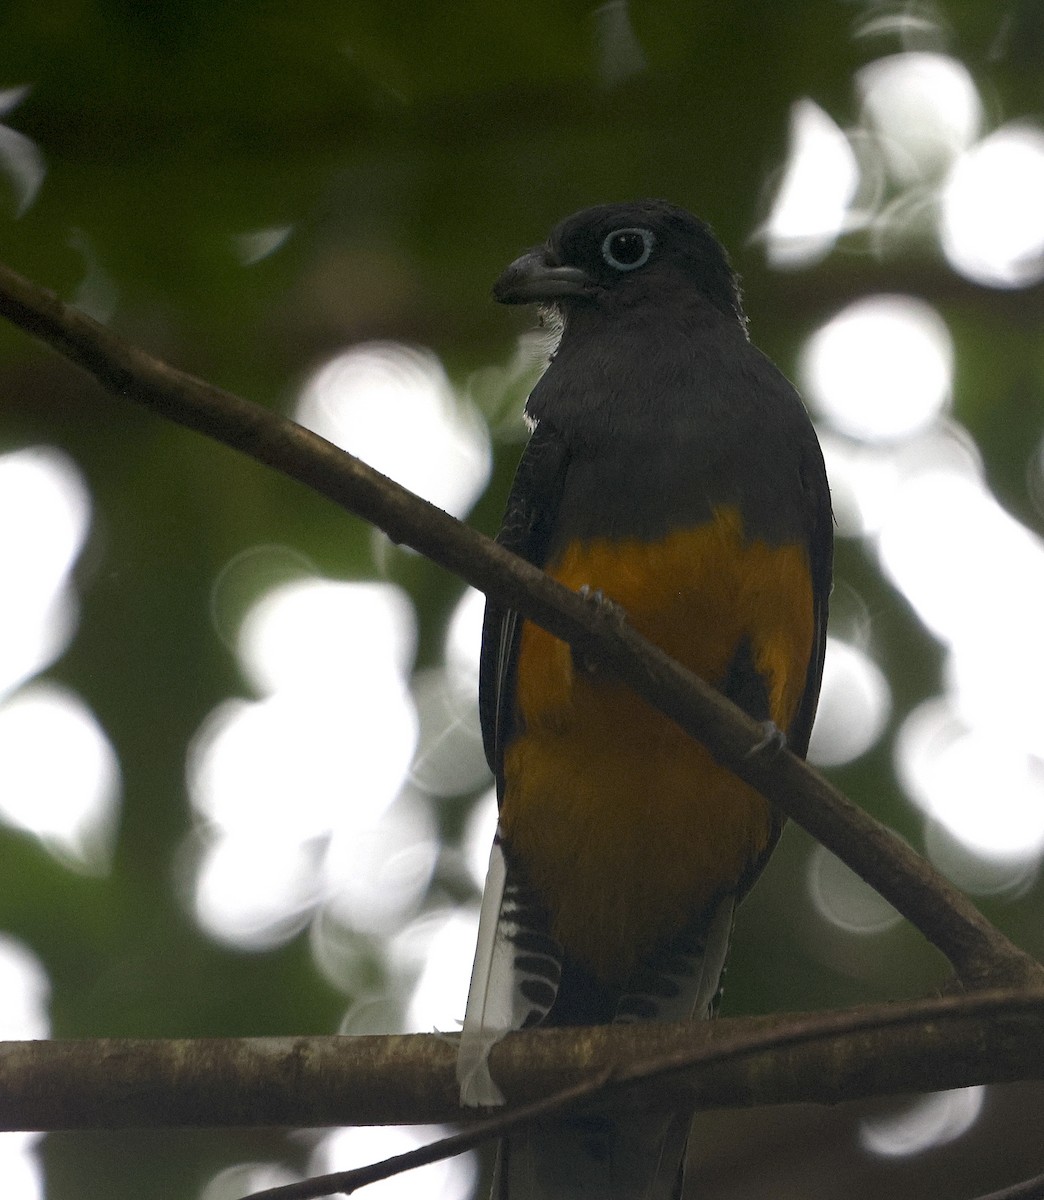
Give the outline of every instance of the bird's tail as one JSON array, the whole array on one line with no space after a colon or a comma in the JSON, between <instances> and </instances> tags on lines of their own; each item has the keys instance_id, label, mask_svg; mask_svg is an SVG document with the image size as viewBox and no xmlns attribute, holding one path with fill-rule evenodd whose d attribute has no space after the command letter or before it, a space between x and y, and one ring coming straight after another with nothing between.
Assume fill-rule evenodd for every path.
<instances>
[{"instance_id":1,"label":"bird's tail","mask_svg":"<svg viewBox=\"0 0 1044 1200\"><path fill-rule=\"evenodd\" d=\"M546 1122L503 1140L496 1165L491 1200L679 1200L691 1114L643 1113L606 1117L575 1117Z\"/></svg>"},{"instance_id":2,"label":"bird's tail","mask_svg":"<svg viewBox=\"0 0 1044 1200\"><path fill-rule=\"evenodd\" d=\"M681 1200L685 1157L692 1112L657 1109L605 1114L572 1114L545 1120L502 1140L495 1171L491 1200ZM618 997L615 1020L623 1023L637 1020L676 1021L708 1018L715 1009L732 926L734 897L728 896L653 963L646 964L634 982L641 984Z\"/></svg>"}]
</instances>

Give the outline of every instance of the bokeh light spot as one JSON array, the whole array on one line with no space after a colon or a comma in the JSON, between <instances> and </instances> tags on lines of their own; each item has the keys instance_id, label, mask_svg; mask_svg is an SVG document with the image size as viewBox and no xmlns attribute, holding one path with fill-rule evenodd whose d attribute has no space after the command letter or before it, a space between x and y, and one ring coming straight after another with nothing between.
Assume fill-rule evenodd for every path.
<instances>
[{"instance_id":1,"label":"bokeh light spot","mask_svg":"<svg viewBox=\"0 0 1044 1200\"><path fill-rule=\"evenodd\" d=\"M117 827L120 790L120 774L115 752L91 710L75 693L55 685L37 682L22 689L0 706L0 820L34 834L66 866L91 874L104 874L109 868Z\"/></svg>"},{"instance_id":2,"label":"bokeh light spot","mask_svg":"<svg viewBox=\"0 0 1044 1200\"><path fill-rule=\"evenodd\" d=\"M322 892L318 869L321 849L314 843L289 841L281 836L262 833L252 837L239 830L233 835L217 835L202 849L196 868L193 895L195 916L201 928L214 939L242 949L266 950L286 942L306 926Z\"/></svg>"},{"instance_id":3,"label":"bokeh light spot","mask_svg":"<svg viewBox=\"0 0 1044 1200\"><path fill-rule=\"evenodd\" d=\"M199 1200L238 1200L257 1191L288 1185L300 1181L300 1175L279 1164L261 1162L238 1163L220 1171L210 1179L199 1194Z\"/></svg>"},{"instance_id":4,"label":"bokeh light spot","mask_svg":"<svg viewBox=\"0 0 1044 1200\"><path fill-rule=\"evenodd\" d=\"M1039 618L1040 597L1044 594L1044 541L1002 509L980 479L961 469L938 469L929 464L925 470L913 472L893 493L890 514L882 525L877 547L883 568L931 631L948 647L947 679L966 720L992 727L1028 752L1044 755L1044 696L1035 681L1044 670L1044 628Z\"/></svg>"},{"instance_id":5,"label":"bokeh light spot","mask_svg":"<svg viewBox=\"0 0 1044 1200\"><path fill-rule=\"evenodd\" d=\"M0 626L0 695L11 690L56 660L68 645L77 625L77 604L67 579L85 540L90 523L91 497L79 470L69 457L52 447L38 446L0 455L0 512L6 514L0 525L0 558L6 578L18 584L4 589L4 619Z\"/></svg>"},{"instance_id":6,"label":"bokeh light spot","mask_svg":"<svg viewBox=\"0 0 1044 1200\"><path fill-rule=\"evenodd\" d=\"M292 224L249 231L237 236L234 240L235 251L240 262L245 266L252 266L270 256L280 249L290 237L294 229Z\"/></svg>"},{"instance_id":7,"label":"bokeh light spot","mask_svg":"<svg viewBox=\"0 0 1044 1200\"><path fill-rule=\"evenodd\" d=\"M884 1157L897 1157L913 1155L955 1140L968 1131L980 1115L985 1094L985 1087L977 1086L941 1092L923 1097L898 1114L869 1117L861 1122L860 1141L865 1149Z\"/></svg>"},{"instance_id":8,"label":"bokeh light spot","mask_svg":"<svg viewBox=\"0 0 1044 1200\"><path fill-rule=\"evenodd\" d=\"M324 913L327 930L331 919L354 931L377 937L392 935L416 910L428 889L439 852L437 832L430 806L421 798L405 794L376 822L363 826L347 821L335 829L324 864L326 898Z\"/></svg>"},{"instance_id":9,"label":"bokeh light spot","mask_svg":"<svg viewBox=\"0 0 1044 1200\"><path fill-rule=\"evenodd\" d=\"M463 686L449 669L433 669L416 674L413 689L420 725L419 747L411 772L411 781L432 796L455 796L475 791L487 783L489 776L480 732L476 692L473 686Z\"/></svg>"},{"instance_id":10,"label":"bokeh light spot","mask_svg":"<svg viewBox=\"0 0 1044 1200\"><path fill-rule=\"evenodd\" d=\"M478 905L429 912L418 918L397 934L390 947L390 961L400 978L413 981L403 1032L426 1032L435 1029L458 1029L463 1019L478 929Z\"/></svg>"},{"instance_id":11,"label":"bokeh light spot","mask_svg":"<svg viewBox=\"0 0 1044 1200\"><path fill-rule=\"evenodd\" d=\"M875 132L889 170L896 179L908 183L939 176L978 134L982 117L982 107L977 88L967 68L961 62L941 54L920 51L888 56L871 62L856 72L855 84L862 99L864 120Z\"/></svg>"},{"instance_id":12,"label":"bokeh light spot","mask_svg":"<svg viewBox=\"0 0 1044 1200\"><path fill-rule=\"evenodd\" d=\"M351 808L357 820L370 819L382 813L395 797L408 771L416 736L414 709L406 691L383 676L370 693L351 685L279 692L259 702L227 701L210 715L189 749L189 787L196 811L227 832L280 831L284 837L300 840L323 835L333 827L342 808Z\"/></svg>"},{"instance_id":13,"label":"bokeh light spot","mask_svg":"<svg viewBox=\"0 0 1044 1200\"><path fill-rule=\"evenodd\" d=\"M414 809L411 821L381 825L406 780L417 739L417 714L406 683L416 641L414 609L405 593L391 585L299 578L271 587L245 611L235 642L243 669L264 699L229 699L212 711L190 745L187 764L189 792L201 825L201 849L189 854L184 890L202 926L213 936L251 948L277 944L301 930L322 903L336 897L363 923L409 909L431 876L434 837L426 810ZM354 839L378 856L386 852L392 861L371 863L365 878L384 891L368 909L357 893L332 876L336 869L354 870L363 864L344 849Z\"/></svg>"},{"instance_id":14,"label":"bokeh light spot","mask_svg":"<svg viewBox=\"0 0 1044 1200\"><path fill-rule=\"evenodd\" d=\"M244 617L237 642L238 658L251 684L263 696L285 688L353 681L356 687L370 686L375 676L389 671L403 677L413 660L416 641L415 619L411 600L401 588L381 582L341 582L309 577L277 585L261 596Z\"/></svg>"},{"instance_id":15,"label":"bokeh light spot","mask_svg":"<svg viewBox=\"0 0 1044 1200\"><path fill-rule=\"evenodd\" d=\"M1002 127L967 151L956 163L942 193L941 238L944 252L955 269L975 282L996 287L1026 287L1044 278L1044 130L1027 124L1013 124Z\"/></svg>"},{"instance_id":16,"label":"bokeh light spot","mask_svg":"<svg viewBox=\"0 0 1044 1200\"><path fill-rule=\"evenodd\" d=\"M51 990L50 980L40 960L23 943L4 933L0 933L0 1040L31 1040L47 1038L51 1033L48 1012ZM43 1135L35 1132L0 1132L0 1195L6 1200L43 1200L45 1193L43 1173L35 1148Z\"/></svg>"},{"instance_id":17,"label":"bokeh light spot","mask_svg":"<svg viewBox=\"0 0 1044 1200\"><path fill-rule=\"evenodd\" d=\"M8 178L15 200L15 219L22 217L31 206L46 176L46 166L44 158L36 143L22 133L0 123L0 173ZM15 109L30 90L28 85L0 91L0 117Z\"/></svg>"},{"instance_id":18,"label":"bokeh light spot","mask_svg":"<svg viewBox=\"0 0 1044 1200\"><path fill-rule=\"evenodd\" d=\"M871 887L823 846L817 845L811 853L808 870L808 889L817 912L831 924L849 933L865 936L882 933L902 922L900 914Z\"/></svg>"},{"instance_id":19,"label":"bokeh light spot","mask_svg":"<svg viewBox=\"0 0 1044 1200\"><path fill-rule=\"evenodd\" d=\"M50 1034L48 1011L51 992L50 980L43 965L34 953L20 941L5 933L0 932L0 1040L35 1040L47 1038Z\"/></svg>"},{"instance_id":20,"label":"bokeh light spot","mask_svg":"<svg viewBox=\"0 0 1044 1200\"><path fill-rule=\"evenodd\" d=\"M941 821L929 818L924 823L923 852L930 862L962 891L972 895L1002 897L1009 902L1025 894L1035 883L1040 873L1042 854L1031 847L1000 856L986 853L981 846L969 844L952 833Z\"/></svg>"},{"instance_id":21,"label":"bokeh light spot","mask_svg":"<svg viewBox=\"0 0 1044 1200\"><path fill-rule=\"evenodd\" d=\"M345 352L324 365L307 382L298 401L295 419L458 518L466 515L487 482L491 468L491 452L486 422L470 403L455 395L439 360L429 351L392 343L367 343Z\"/></svg>"},{"instance_id":22,"label":"bokeh light spot","mask_svg":"<svg viewBox=\"0 0 1044 1200\"><path fill-rule=\"evenodd\" d=\"M837 535L844 537L867 537L878 530L888 508L888 498L899 479L899 465L890 445L863 443L820 429L819 436L829 480L833 512Z\"/></svg>"},{"instance_id":23,"label":"bokeh light spot","mask_svg":"<svg viewBox=\"0 0 1044 1200\"><path fill-rule=\"evenodd\" d=\"M1003 731L965 724L947 699L937 697L918 706L904 721L895 744L897 772L909 795L929 817L943 825L950 835L981 856L998 860L1011 859L1020 873L1029 858L1044 854L1044 766L1036 757L1017 750Z\"/></svg>"},{"instance_id":24,"label":"bokeh light spot","mask_svg":"<svg viewBox=\"0 0 1044 1200\"><path fill-rule=\"evenodd\" d=\"M788 160L768 219L760 232L765 239L768 260L775 267L803 266L819 260L829 252L844 227L847 212L859 182L859 170L855 155L846 135L824 111L810 99L804 98L792 106Z\"/></svg>"},{"instance_id":25,"label":"bokeh light spot","mask_svg":"<svg viewBox=\"0 0 1044 1200\"><path fill-rule=\"evenodd\" d=\"M254 605L263 597L281 585L317 578L315 564L298 550L282 544L257 544L237 553L221 568L210 590L210 613L213 626L226 648L235 652L239 650L242 625Z\"/></svg>"},{"instance_id":26,"label":"bokeh light spot","mask_svg":"<svg viewBox=\"0 0 1044 1200\"><path fill-rule=\"evenodd\" d=\"M469 686L477 691L479 670L481 639L485 606L485 595L477 590L469 587L464 592L454 609L447 627L445 643L445 658L447 667L459 680L461 686Z\"/></svg>"},{"instance_id":27,"label":"bokeh light spot","mask_svg":"<svg viewBox=\"0 0 1044 1200\"><path fill-rule=\"evenodd\" d=\"M613 87L646 69L646 59L632 24L627 0L607 0L594 9L592 15L594 22L599 75L605 87Z\"/></svg>"},{"instance_id":28,"label":"bokeh light spot","mask_svg":"<svg viewBox=\"0 0 1044 1200\"><path fill-rule=\"evenodd\" d=\"M952 343L945 324L933 308L912 296L878 295L854 302L811 336L802 355L801 371L807 396L818 412L840 433L873 442L899 439L916 433L941 413L950 398L952 370Z\"/></svg>"},{"instance_id":29,"label":"bokeh light spot","mask_svg":"<svg viewBox=\"0 0 1044 1200\"><path fill-rule=\"evenodd\" d=\"M875 744L883 732L891 710L890 688L883 674L874 662L858 647L835 638L828 638L819 706L809 748L809 760L820 766L836 766L859 757Z\"/></svg>"},{"instance_id":30,"label":"bokeh light spot","mask_svg":"<svg viewBox=\"0 0 1044 1200\"><path fill-rule=\"evenodd\" d=\"M490 788L472 807L466 827L463 842L463 850L469 874L479 890L484 888L489 865L491 850L499 819L499 810L495 788Z\"/></svg>"}]
</instances>

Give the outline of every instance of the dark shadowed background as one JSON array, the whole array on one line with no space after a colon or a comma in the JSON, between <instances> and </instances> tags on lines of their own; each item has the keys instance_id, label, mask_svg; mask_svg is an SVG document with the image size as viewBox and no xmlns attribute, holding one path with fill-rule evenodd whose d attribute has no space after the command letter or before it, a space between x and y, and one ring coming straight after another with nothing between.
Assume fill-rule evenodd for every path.
<instances>
[{"instance_id":1,"label":"dark shadowed background","mask_svg":"<svg viewBox=\"0 0 1044 1200\"><path fill-rule=\"evenodd\" d=\"M1037 0L903 4L852 2L415 3L333 0L157 4L55 0L0 7L0 258L170 362L301 420L482 529L495 530L524 434L519 412L545 350L531 316L493 306L488 287L503 265L570 211L600 201L662 195L710 220L742 273L754 339L799 383L818 421L833 483L839 537L833 632L813 756L858 801L929 855L1022 946L1043 953L1044 625L1044 10ZM481 599L296 485L113 398L18 332L0 331L0 1037L187 1036L453 1029L463 1010L493 805L478 740L475 681ZM707 1114L695 1149L694 1186L702 1200L902 1197L963 1199L1044 1170L1044 1089L1020 1085L868 1104ZM793 827L740 916L724 1001L730 1015L823 1007L921 994L945 978L945 962L846 870ZM399 1151L431 1131L370 1130L306 1135L171 1132L0 1137L0 1194L7 1200L234 1200L250 1188ZM468 1200L484 1169L473 1156L366 1191L368 1196Z\"/></svg>"}]
</instances>

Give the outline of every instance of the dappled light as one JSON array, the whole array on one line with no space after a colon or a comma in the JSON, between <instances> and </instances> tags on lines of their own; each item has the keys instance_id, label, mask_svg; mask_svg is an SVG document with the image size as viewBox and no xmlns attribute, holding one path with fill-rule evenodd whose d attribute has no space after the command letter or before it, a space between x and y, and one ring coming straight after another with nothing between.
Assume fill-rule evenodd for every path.
<instances>
[{"instance_id":1,"label":"dappled light","mask_svg":"<svg viewBox=\"0 0 1044 1200\"><path fill-rule=\"evenodd\" d=\"M25 945L5 934L0 934L0 1040L44 1039L50 1034L49 1006L51 985L43 964ZM7 1200L43 1200L45 1195L43 1173L36 1149L43 1135L30 1132L0 1132L0 1194Z\"/></svg>"},{"instance_id":2,"label":"dappled light","mask_svg":"<svg viewBox=\"0 0 1044 1200\"><path fill-rule=\"evenodd\" d=\"M878 59L861 68L855 75L855 86L862 102L862 121L874 134L889 174L899 183L910 185L939 178L978 135L982 119L982 104L974 82L966 67L956 59L937 53L911 51Z\"/></svg>"},{"instance_id":3,"label":"dappled light","mask_svg":"<svg viewBox=\"0 0 1044 1200\"><path fill-rule=\"evenodd\" d=\"M419 908L429 888L438 853L437 831L430 806L420 797L406 792L375 822L356 828L343 823L335 826L323 864L325 890L324 927L328 936L331 921L350 931L382 939L395 932Z\"/></svg>"},{"instance_id":4,"label":"dappled light","mask_svg":"<svg viewBox=\"0 0 1044 1200\"><path fill-rule=\"evenodd\" d=\"M303 578L275 585L246 610L235 642L241 667L261 699L228 699L208 716L190 748L186 773L194 807L202 822L187 884L200 923L214 936L254 948L287 940L306 924L317 905L339 894L341 909L351 904L338 881L327 879L326 857L358 863L354 843L407 856L432 840L417 829L405 836L381 825L405 780L416 741L416 711L405 685L415 641L413 608L400 590L390 585ZM416 890L417 870L396 870L379 858L370 863L387 889L396 882ZM426 881L434 851L420 851L420 880ZM385 904L397 903L386 890Z\"/></svg>"},{"instance_id":5,"label":"dappled light","mask_svg":"<svg viewBox=\"0 0 1044 1200\"><path fill-rule=\"evenodd\" d=\"M769 264L778 268L805 266L824 258L830 251L847 223L849 208L859 185L859 167L853 147L845 134L825 111L811 99L803 98L791 110L790 146L788 160L773 203L771 214L760 232L765 241Z\"/></svg>"},{"instance_id":6,"label":"dappled light","mask_svg":"<svg viewBox=\"0 0 1044 1200\"><path fill-rule=\"evenodd\" d=\"M18 585L4 590L4 618L0 625L0 696L49 666L64 652L76 631L78 604L68 578L89 530L91 511L90 496L80 471L67 455L50 446L34 446L0 456L0 509L6 516L0 524L0 557L6 575Z\"/></svg>"},{"instance_id":7,"label":"dappled light","mask_svg":"<svg viewBox=\"0 0 1044 1200\"><path fill-rule=\"evenodd\" d=\"M809 760L818 766L829 767L849 762L867 752L882 735L891 711L891 698L889 685L881 670L865 652L856 646L830 637L827 644L819 708L808 752Z\"/></svg>"},{"instance_id":8,"label":"dappled light","mask_svg":"<svg viewBox=\"0 0 1044 1200\"><path fill-rule=\"evenodd\" d=\"M1044 853L1044 774L1039 757L1026 751L1003 729L984 724L970 725L959 714L951 698L940 697L924 702L906 718L896 742L897 768L911 798L932 821L944 827L953 839L994 866L984 872L987 879L996 875L1004 862L1011 878L1018 882L1030 862L1038 863ZM975 870L964 869L958 882L969 890L977 891Z\"/></svg>"},{"instance_id":9,"label":"dappled light","mask_svg":"<svg viewBox=\"0 0 1044 1200\"><path fill-rule=\"evenodd\" d=\"M102 874L108 870L117 828L121 773L113 747L87 703L69 689L45 683L25 684L61 656L76 633L79 604L70 576L87 536L91 519L91 498L81 472L67 455L49 446L35 446L0 456L0 560L16 586L5 589L0 634L0 820L35 835L65 865L84 872Z\"/></svg>"},{"instance_id":10,"label":"dappled light","mask_svg":"<svg viewBox=\"0 0 1044 1200\"><path fill-rule=\"evenodd\" d=\"M291 225L252 230L239 235L234 240L234 247L237 257L244 266L252 266L264 260L282 248L294 231Z\"/></svg>"},{"instance_id":11,"label":"dappled light","mask_svg":"<svg viewBox=\"0 0 1044 1200\"><path fill-rule=\"evenodd\" d=\"M120 794L120 773L115 752L93 713L79 696L64 688L41 681L26 687L0 705L0 819L35 835L64 865L89 874L105 874L109 868L117 830Z\"/></svg>"},{"instance_id":12,"label":"dappled light","mask_svg":"<svg viewBox=\"0 0 1044 1200\"><path fill-rule=\"evenodd\" d=\"M918 1154L947 1143L965 1134L980 1114L986 1092L984 1087L971 1087L925 1096L894 1115L882 1115L863 1119L859 1138L864 1148L882 1156L897 1157Z\"/></svg>"},{"instance_id":13,"label":"dappled light","mask_svg":"<svg viewBox=\"0 0 1044 1200\"><path fill-rule=\"evenodd\" d=\"M487 482L491 465L489 438L484 422L470 404L455 394L440 362L430 351L391 343L370 343L348 350L325 364L306 382L294 414L298 421L455 516L465 516Z\"/></svg>"},{"instance_id":14,"label":"dappled light","mask_svg":"<svg viewBox=\"0 0 1044 1200\"><path fill-rule=\"evenodd\" d=\"M47 169L44 157L38 145L31 139L8 125L0 123L0 177L6 177L8 187L14 198L13 215L17 218L21 217L30 209L45 178ZM28 86L0 90L0 119L4 117L18 107L31 90Z\"/></svg>"},{"instance_id":15,"label":"dappled light","mask_svg":"<svg viewBox=\"0 0 1044 1200\"><path fill-rule=\"evenodd\" d=\"M449 1031L458 1030L463 1017L474 952L478 921L478 907L465 906L457 909L434 910L421 916L398 933L389 946L389 958L402 979L409 981L404 1032L423 1032L438 1029Z\"/></svg>"},{"instance_id":16,"label":"dappled light","mask_svg":"<svg viewBox=\"0 0 1044 1200\"><path fill-rule=\"evenodd\" d=\"M823 420L839 432L868 442L891 441L917 433L942 412L949 400L952 380L952 344L944 322L930 306L915 298L903 296L874 296L855 302L833 318L808 340L801 363L806 397Z\"/></svg>"},{"instance_id":17,"label":"dappled light","mask_svg":"<svg viewBox=\"0 0 1044 1200\"><path fill-rule=\"evenodd\" d=\"M1044 279L1044 130L1034 124L1020 123L1003 126L968 151L956 164L943 192L941 234L944 251L955 269L975 282L996 287L1014 288L1030 286Z\"/></svg>"},{"instance_id":18,"label":"dappled light","mask_svg":"<svg viewBox=\"0 0 1044 1200\"><path fill-rule=\"evenodd\" d=\"M847 933L864 936L882 933L896 926L902 919L900 914L844 864L822 846L816 846L810 857L808 867L808 886L810 895L817 913L830 924Z\"/></svg>"},{"instance_id":19,"label":"dappled light","mask_svg":"<svg viewBox=\"0 0 1044 1200\"><path fill-rule=\"evenodd\" d=\"M495 788L489 788L473 805L464 836L463 849L468 871L476 888L481 889L485 883L493 841L498 821L498 809Z\"/></svg>"}]
</instances>

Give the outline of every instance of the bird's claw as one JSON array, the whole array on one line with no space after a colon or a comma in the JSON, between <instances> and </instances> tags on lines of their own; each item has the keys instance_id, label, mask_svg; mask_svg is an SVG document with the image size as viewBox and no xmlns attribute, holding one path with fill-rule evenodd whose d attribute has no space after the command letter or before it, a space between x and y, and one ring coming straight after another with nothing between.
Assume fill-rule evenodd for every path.
<instances>
[{"instance_id":1,"label":"bird's claw","mask_svg":"<svg viewBox=\"0 0 1044 1200\"><path fill-rule=\"evenodd\" d=\"M746 753L744 757L748 759L763 756L769 761L776 759L788 745L785 733L771 720L766 720L760 723L763 735Z\"/></svg>"}]
</instances>

